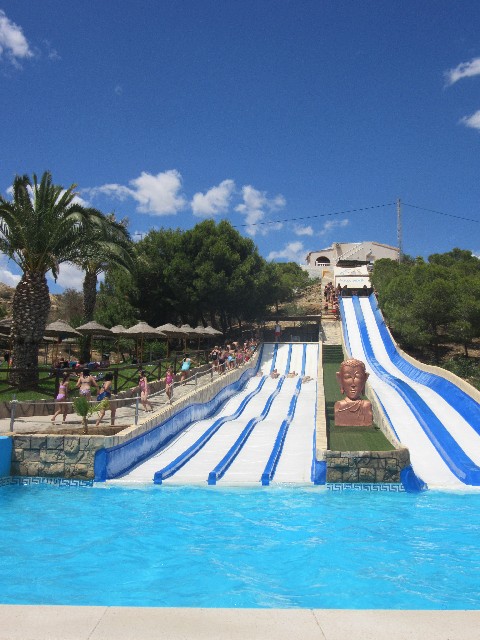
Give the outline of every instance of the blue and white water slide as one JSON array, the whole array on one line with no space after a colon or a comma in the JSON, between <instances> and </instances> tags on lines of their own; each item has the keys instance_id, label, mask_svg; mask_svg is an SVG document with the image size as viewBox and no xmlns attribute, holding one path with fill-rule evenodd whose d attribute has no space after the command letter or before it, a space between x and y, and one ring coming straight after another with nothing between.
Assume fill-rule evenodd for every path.
<instances>
[{"instance_id":1,"label":"blue and white water slide","mask_svg":"<svg viewBox=\"0 0 480 640\"><path fill-rule=\"evenodd\" d=\"M192 423L152 456L118 479L108 482L174 484L231 484L310 483L313 451L312 444L315 426L316 384L318 361L318 345L313 343L264 344L259 370L264 375L251 378L241 391L230 398L214 416ZM301 375L310 376L313 380L309 383L301 384ZM272 379L269 374L276 368L281 377ZM286 373L296 371L297 377L287 378Z\"/></svg>"},{"instance_id":2,"label":"blue and white water slide","mask_svg":"<svg viewBox=\"0 0 480 640\"><path fill-rule=\"evenodd\" d=\"M480 486L480 405L476 400L449 380L416 367L400 355L377 306L375 296L368 298L342 298L341 309L345 342L350 355L365 362L370 375L369 382L384 410L399 441L409 449L414 472L431 488L469 489Z\"/></svg>"}]
</instances>

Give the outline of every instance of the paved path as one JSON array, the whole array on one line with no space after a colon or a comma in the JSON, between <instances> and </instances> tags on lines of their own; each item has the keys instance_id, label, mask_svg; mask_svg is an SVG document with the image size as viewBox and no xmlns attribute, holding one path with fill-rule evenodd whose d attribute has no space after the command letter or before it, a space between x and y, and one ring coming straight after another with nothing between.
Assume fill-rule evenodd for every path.
<instances>
[{"instance_id":1,"label":"paved path","mask_svg":"<svg viewBox=\"0 0 480 640\"><path fill-rule=\"evenodd\" d=\"M82 433L82 426L81 419L76 413L69 413L66 422L62 424L62 415L58 416L55 426L51 424L51 415L39 416L23 416L15 418L13 432L18 434L25 433L65 433L65 429L70 433ZM199 388L210 383L212 379L210 372L195 377L193 373L186 384L176 383L174 391L174 402L186 394L192 392L195 387ZM117 408L115 424L124 428L135 423L136 402L133 398L131 406ZM156 412L160 410L168 403L164 390L155 394L150 394L149 398ZM10 418L2 418L0 422L0 435L9 435L11 431L11 423ZM138 413L138 423L147 417L151 417L150 413L146 413L140 403ZM102 427L108 427L110 423L110 415L108 411L102 422ZM89 419L89 429L94 427L98 414L93 414ZM109 430L105 429L101 432L109 435ZM219 377L216 372L213 377ZM96 432L92 429L92 433Z\"/></svg>"},{"instance_id":2,"label":"paved path","mask_svg":"<svg viewBox=\"0 0 480 640\"><path fill-rule=\"evenodd\" d=\"M480 611L415 611L359 610L283 609L212 609L176 608L91 607L2 605L0 609L0 640L408 640L479 640Z\"/></svg>"}]
</instances>

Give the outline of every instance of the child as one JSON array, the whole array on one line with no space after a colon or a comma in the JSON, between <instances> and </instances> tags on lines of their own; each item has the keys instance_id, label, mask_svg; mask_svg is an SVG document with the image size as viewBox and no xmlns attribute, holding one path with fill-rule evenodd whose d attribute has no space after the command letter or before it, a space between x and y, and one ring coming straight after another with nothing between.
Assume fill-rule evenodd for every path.
<instances>
[{"instance_id":1,"label":"child","mask_svg":"<svg viewBox=\"0 0 480 640\"><path fill-rule=\"evenodd\" d=\"M169 400L169 403L172 404L173 400L174 378L171 368L168 368L166 372L165 383L165 388L166 394Z\"/></svg>"},{"instance_id":2,"label":"child","mask_svg":"<svg viewBox=\"0 0 480 640\"><path fill-rule=\"evenodd\" d=\"M188 375L192 362L188 354L184 354L184 358L182 361L180 382L182 382L186 385L186 380L188 377Z\"/></svg>"},{"instance_id":3,"label":"child","mask_svg":"<svg viewBox=\"0 0 480 640\"><path fill-rule=\"evenodd\" d=\"M63 413L63 418L62 422L65 423L68 410L68 389L70 377L70 372L64 372L63 377L58 389L58 393L56 397L57 408L56 411L51 419L51 422L54 423L57 416Z\"/></svg>"},{"instance_id":4,"label":"child","mask_svg":"<svg viewBox=\"0 0 480 640\"><path fill-rule=\"evenodd\" d=\"M143 407L146 412L153 411L153 406L148 399L149 392L149 388L148 381L146 375L146 371L142 370L140 373L139 383L140 393L140 397ZM146 408L150 405L150 409Z\"/></svg>"},{"instance_id":5,"label":"child","mask_svg":"<svg viewBox=\"0 0 480 640\"><path fill-rule=\"evenodd\" d=\"M112 386L113 374L111 373L106 373L105 375L103 384L97 397L97 400L100 401L100 406L99 417L97 421L95 426L98 427L105 414L106 410L110 410L111 414L111 426L114 426L116 409L115 405L110 401L112 391L111 390Z\"/></svg>"}]
</instances>

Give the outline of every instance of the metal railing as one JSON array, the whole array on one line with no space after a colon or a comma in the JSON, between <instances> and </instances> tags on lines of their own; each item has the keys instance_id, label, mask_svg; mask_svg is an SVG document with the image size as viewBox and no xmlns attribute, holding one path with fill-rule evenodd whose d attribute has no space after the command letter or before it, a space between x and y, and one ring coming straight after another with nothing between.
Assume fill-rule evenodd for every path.
<instances>
[{"instance_id":1,"label":"metal railing","mask_svg":"<svg viewBox=\"0 0 480 640\"><path fill-rule=\"evenodd\" d=\"M15 396L10 402L10 416L0 422L9 422L9 432L17 431L20 435L25 431L20 427L21 423L26 424L27 433L53 433L57 430L75 427L83 425L82 417L72 410L75 400L69 400L65 402L57 402L53 399L48 401L29 401L17 400ZM109 407L105 406L105 415L114 408L114 424L107 425L102 421L97 428L89 422L88 427L90 434L90 429L115 430L115 433L130 425L139 423L142 410L142 398L138 392L130 396L121 397L114 395L109 399ZM204 371L190 370L185 380L175 380L173 384L172 405L185 394L179 391L184 387L199 387L213 381L215 374L220 375L247 363L234 361L228 365L219 366L210 364ZM150 404L154 412L171 403L164 387L157 391L148 394L146 405ZM63 421L63 411L57 416L62 421L52 423L51 418L57 409L67 407L67 419ZM89 400L92 410L87 419L94 415L95 411L92 407L97 407L100 403L96 398ZM35 415L35 406L41 406L44 410L41 415ZM22 416L18 411L21 405Z\"/></svg>"}]
</instances>

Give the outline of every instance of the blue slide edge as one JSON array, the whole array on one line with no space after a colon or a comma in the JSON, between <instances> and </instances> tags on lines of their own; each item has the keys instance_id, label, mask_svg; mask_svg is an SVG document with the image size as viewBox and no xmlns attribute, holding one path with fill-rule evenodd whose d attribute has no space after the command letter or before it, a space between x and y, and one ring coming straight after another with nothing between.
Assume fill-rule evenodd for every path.
<instances>
[{"instance_id":1,"label":"blue slide edge","mask_svg":"<svg viewBox=\"0 0 480 640\"><path fill-rule=\"evenodd\" d=\"M387 328L383 317L374 296L370 296L369 301L377 323L381 336L390 359L399 370L411 379L418 383L426 385L437 393L456 410L475 431L480 434L480 405L470 396L449 380L435 374L418 368L403 358L398 351L390 333Z\"/></svg>"},{"instance_id":2,"label":"blue slide edge","mask_svg":"<svg viewBox=\"0 0 480 640\"><path fill-rule=\"evenodd\" d=\"M249 421L225 456L208 475L208 485L215 485L219 479L221 479L238 455L256 425L266 417L274 400L280 392L285 378L282 375L276 388L268 398L264 407L260 415L253 418Z\"/></svg>"},{"instance_id":3,"label":"blue slide edge","mask_svg":"<svg viewBox=\"0 0 480 640\"><path fill-rule=\"evenodd\" d=\"M365 321L358 297L353 297L353 304L365 353L370 365L385 382L394 388L407 404L434 447L455 476L464 483L474 486L480 485L480 469L465 453L424 400L408 384L389 373L379 364L374 355L368 334Z\"/></svg>"},{"instance_id":4,"label":"blue slide edge","mask_svg":"<svg viewBox=\"0 0 480 640\"><path fill-rule=\"evenodd\" d=\"M256 388L244 398L233 414L219 418L189 447L170 463L160 470L155 472L153 480L154 484L162 484L163 480L172 476L203 448L206 444L220 428L224 424L238 418L243 412L250 400L260 392L267 378L264 376Z\"/></svg>"},{"instance_id":5,"label":"blue slide edge","mask_svg":"<svg viewBox=\"0 0 480 640\"><path fill-rule=\"evenodd\" d=\"M239 391L251 377L255 376L260 366L263 351L262 347L255 367L246 370L237 381L221 389L217 395L206 403L197 403L189 405L150 430L116 446L100 449L96 452L94 462L94 481L99 482L120 477L148 458L191 423L205 418L215 413L223 402Z\"/></svg>"}]
</instances>

